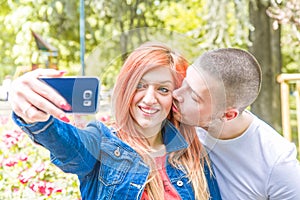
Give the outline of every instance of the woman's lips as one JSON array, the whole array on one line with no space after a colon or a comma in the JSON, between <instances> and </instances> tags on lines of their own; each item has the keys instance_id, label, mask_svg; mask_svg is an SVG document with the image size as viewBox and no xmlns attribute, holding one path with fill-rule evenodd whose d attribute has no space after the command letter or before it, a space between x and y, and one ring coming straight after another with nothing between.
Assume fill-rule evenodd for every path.
<instances>
[{"instance_id":1,"label":"woman's lips","mask_svg":"<svg viewBox=\"0 0 300 200\"><path fill-rule=\"evenodd\" d=\"M144 114L148 115L152 115L158 112L159 110L155 108L147 107L139 106L140 109Z\"/></svg>"}]
</instances>

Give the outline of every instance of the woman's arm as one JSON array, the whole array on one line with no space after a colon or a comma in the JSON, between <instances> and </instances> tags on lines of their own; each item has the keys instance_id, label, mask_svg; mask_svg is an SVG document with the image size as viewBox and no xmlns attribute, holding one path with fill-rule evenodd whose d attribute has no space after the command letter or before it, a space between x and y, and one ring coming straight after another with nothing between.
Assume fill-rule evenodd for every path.
<instances>
[{"instance_id":1,"label":"woman's arm","mask_svg":"<svg viewBox=\"0 0 300 200\"><path fill-rule=\"evenodd\" d=\"M91 127L85 130L76 128L70 124L65 123L52 117L49 118L46 122L42 122L31 124L27 124L22 121L23 120L13 113L13 118L16 123L22 130L26 132L33 141L41 145L50 151L51 157L52 162L64 171L69 173L73 173L79 175L85 175L89 173L93 168L98 159L99 156L102 138L102 135L99 129Z\"/></svg>"}]
</instances>

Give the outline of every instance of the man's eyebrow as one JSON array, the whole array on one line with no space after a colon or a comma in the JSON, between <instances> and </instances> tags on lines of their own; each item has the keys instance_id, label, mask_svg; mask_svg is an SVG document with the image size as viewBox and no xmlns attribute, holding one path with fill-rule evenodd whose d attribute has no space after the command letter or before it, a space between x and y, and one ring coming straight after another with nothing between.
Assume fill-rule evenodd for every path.
<instances>
[{"instance_id":1,"label":"man's eyebrow","mask_svg":"<svg viewBox=\"0 0 300 200\"><path fill-rule=\"evenodd\" d=\"M191 88L192 94L193 94L197 96L198 98L202 98L192 89Z\"/></svg>"}]
</instances>

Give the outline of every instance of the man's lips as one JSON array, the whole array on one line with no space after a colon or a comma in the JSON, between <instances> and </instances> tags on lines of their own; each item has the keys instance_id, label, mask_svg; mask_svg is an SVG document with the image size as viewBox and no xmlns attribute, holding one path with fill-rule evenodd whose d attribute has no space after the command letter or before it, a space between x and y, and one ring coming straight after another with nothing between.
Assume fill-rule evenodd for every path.
<instances>
[{"instance_id":1,"label":"man's lips","mask_svg":"<svg viewBox=\"0 0 300 200\"><path fill-rule=\"evenodd\" d=\"M179 113L179 110L175 103L173 103L172 106L172 111L176 113Z\"/></svg>"},{"instance_id":2,"label":"man's lips","mask_svg":"<svg viewBox=\"0 0 300 200\"><path fill-rule=\"evenodd\" d=\"M182 117L180 112L178 108L174 102L172 106L173 115L175 118L176 119L180 121L181 117Z\"/></svg>"}]
</instances>

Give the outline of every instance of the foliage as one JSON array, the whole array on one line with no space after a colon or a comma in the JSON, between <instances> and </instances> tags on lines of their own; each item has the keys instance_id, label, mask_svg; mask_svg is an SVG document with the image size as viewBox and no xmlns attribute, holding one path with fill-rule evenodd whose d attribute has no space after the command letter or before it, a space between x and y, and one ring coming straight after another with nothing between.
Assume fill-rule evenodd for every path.
<instances>
[{"instance_id":1,"label":"foliage","mask_svg":"<svg viewBox=\"0 0 300 200\"><path fill-rule=\"evenodd\" d=\"M159 40L163 38L171 42L177 41L177 47L185 47L184 51L191 59L208 49L219 47L229 47L229 46L246 48L251 44L249 40L249 31L255 30L249 22L248 6L249 0L234 1L220 0L181 0L177 1L163 0L148 0L144 1L132 0L123 1L119 0L107 1L103 0L91 0L85 1L85 22L86 66L88 75L94 74L100 76L104 85L111 88L122 63L131 50L144 41L151 39ZM79 16L79 1L69 0L57 0L53 1L39 0L27 0L13 1L9 0L1 2L0 25L1 30L0 37L0 43L2 47L0 54L0 81L7 74L13 74L17 66L29 66L38 59L38 53L30 32L31 29L40 34L51 44L59 49L59 68L68 70L70 75L79 74L80 69ZM288 35L292 28L284 28L282 44L284 56L284 65L290 65L289 69L293 68L299 59L299 44ZM190 41L187 45L183 38L181 43L172 36L175 31L175 36L179 35ZM292 43L294 48L290 48ZM293 0L289 2L298 2ZM284 8L283 4L280 8Z\"/></svg>"},{"instance_id":2,"label":"foliage","mask_svg":"<svg viewBox=\"0 0 300 200\"><path fill-rule=\"evenodd\" d=\"M163 0L148 0L144 1L132 0L123 1L119 0L106 1L102 0L91 0L85 1L85 39L87 75L96 75L100 76L103 84L109 88L112 87L120 67L129 52L141 43L147 40L157 40L171 43L185 53L191 61L205 50L220 47L229 47L229 46L246 48L251 44L249 40L249 31L254 30L249 22L248 9L249 0L234 1L220 0L181 0L177 1ZM0 80L8 73L13 74L16 66L29 66L38 59L38 53L30 32L31 29L40 34L50 43L59 49L59 68L68 70L70 75L79 74L80 69L79 16L79 2L72 0L57 0L53 1L39 0L21 0L16 2L11 0L2 2L2 11L0 17L0 26L3 30L0 34L0 40L3 50L0 54L0 66L3 70L0 75ZM180 42L176 37L182 38Z\"/></svg>"},{"instance_id":3,"label":"foliage","mask_svg":"<svg viewBox=\"0 0 300 200\"><path fill-rule=\"evenodd\" d=\"M283 2L279 1L274 1L271 7L267 10L267 14L274 19L273 28L276 29L278 28L280 23L282 26L282 43L283 63L284 68L282 72L291 73L300 73L300 68L299 64L300 56L300 45L299 47L300 41L300 2L296 0L288 0Z\"/></svg>"},{"instance_id":4,"label":"foliage","mask_svg":"<svg viewBox=\"0 0 300 200\"><path fill-rule=\"evenodd\" d=\"M74 175L64 173L51 163L49 159L49 152L40 146L37 145L32 142L27 135L14 125L10 119L6 116L0 116L0 186L0 199L4 200L15 199L75 199L80 199L80 195L78 187L78 182L76 176Z\"/></svg>"},{"instance_id":5,"label":"foliage","mask_svg":"<svg viewBox=\"0 0 300 200\"><path fill-rule=\"evenodd\" d=\"M198 25L195 30L192 31L193 34L198 33L199 35L195 35L199 40L201 48L209 49L227 47L241 47L246 48L250 45L249 36L249 31L253 30L253 27L249 24L248 10L248 1L230 1L222 0L220 1L207 1L203 9L203 17L202 17L205 21L203 25Z\"/></svg>"},{"instance_id":6,"label":"foliage","mask_svg":"<svg viewBox=\"0 0 300 200\"><path fill-rule=\"evenodd\" d=\"M278 1L273 2L272 6L268 8L267 13L267 14L275 20L273 25L276 30L278 28L278 24L288 24L288 23L292 25L293 29L291 33L291 36L296 37L300 42L300 2L296 0L288 0L283 2L280 1L276 2Z\"/></svg>"},{"instance_id":7,"label":"foliage","mask_svg":"<svg viewBox=\"0 0 300 200\"><path fill-rule=\"evenodd\" d=\"M248 31L249 25L246 12L247 6L247 0L239 1L224 1L190 0L186 1L154 0L141 1L135 0L119 1L91 0L85 1L85 39L87 56L86 63L88 75L100 75L104 85L111 88L121 65L129 52L141 43L147 40L161 40L169 42L178 47L185 47L182 51L192 58L199 55L203 51L208 48L227 46L248 46ZM3 11L0 15L0 25L3 30L0 34L0 43L4 47L4 51L0 52L0 68L5 69L0 76L0 80L8 73L13 74L16 66L29 66L38 59L38 53L30 32L32 30L40 34L51 44L59 49L59 68L68 70L72 74L79 74L80 67L79 62L80 58L79 39L79 2L72 0L58 0L54 1L38 0L21 0L16 2L11 0L2 2ZM178 35L182 41L177 40ZM220 15L214 14L220 11ZM96 55L96 51L100 52Z\"/></svg>"},{"instance_id":8,"label":"foliage","mask_svg":"<svg viewBox=\"0 0 300 200\"><path fill-rule=\"evenodd\" d=\"M0 58L0 67L7 66L9 74L13 75L14 71L17 66L31 66L31 64L38 61L38 51L31 35L31 29L48 39L47 41L60 50L60 64L63 68L68 67L75 63L79 63L79 58L75 55L79 55L78 32L78 24L73 22L79 15L76 8L78 7L75 1L58 1L34 0L30 1L26 0L21 0L19 1L3 1L2 4L3 8L0 17L2 30L0 34L0 43L3 48Z\"/></svg>"}]
</instances>

